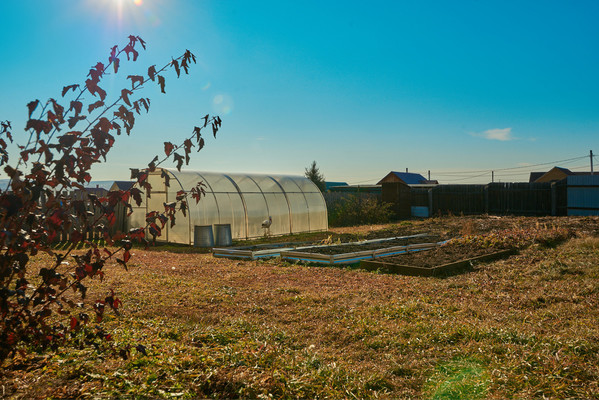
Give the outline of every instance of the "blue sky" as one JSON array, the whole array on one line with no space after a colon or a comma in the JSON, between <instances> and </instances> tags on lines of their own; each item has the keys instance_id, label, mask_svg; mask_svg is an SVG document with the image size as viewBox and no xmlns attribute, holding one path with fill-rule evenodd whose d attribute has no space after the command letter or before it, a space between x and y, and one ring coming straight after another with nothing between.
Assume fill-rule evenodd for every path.
<instances>
[{"instance_id":1,"label":"blue sky","mask_svg":"<svg viewBox=\"0 0 599 400\"><path fill-rule=\"evenodd\" d=\"M193 158L188 168L213 171L300 174L314 159L328 180L355 183L374 183L392 170L418 172L446 183L482 183L490 181L492 169L498 181L526 181L531 170L548 170L557 160L570 160L556 164L575 170L589 170L588 150L599 153L599 29L599 2L477 1L355 1L333 2L135 0L26 1L4 0L0 3L0 49L4 57L0 65L0 120L12 120L17 141L23 142L27 103L34 99L58 98L63 85L84 82L88 69L98 61L106 62L111 46L124 43L129 33L143 37L149 48L118 77L109 76L103 88L115 96L126 84L126 73L143 73L150 64L162 64L189 48L199 59L188 75L177 80L172 73L167 76L165 96L155 86L148 86L142 94L152 99L151 112L138 118L132 137L120 137L106 164L94 169L94 180L128 178L128 168L144 166L163 149L164 140L178 142L188 135L206 113L218 113L224 122L220 135Z\"/></svg>"}]
</instances>

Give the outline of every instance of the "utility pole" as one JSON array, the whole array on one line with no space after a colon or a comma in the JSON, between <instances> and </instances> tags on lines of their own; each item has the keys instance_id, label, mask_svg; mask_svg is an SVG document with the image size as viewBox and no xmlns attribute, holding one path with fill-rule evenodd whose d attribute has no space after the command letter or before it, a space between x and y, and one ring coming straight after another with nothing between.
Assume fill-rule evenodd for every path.
<instances>
[{"instance_id":1,"label":"utility pole","mask_svg":"<svg viewBox=\"0 0 599 400\"><path fill-rule=\"evenodd\" d=\"M590 152L590 167L591 175L594 175L593 164L593 153L591 149Z\"/></svg>"},{"instance_id":2,"label":"utility pole","mask_svg":"<svg viewBox=\"0 0 599 400\"><path fill-rule=\"evenodd\" d=\"M431 180L430 177L430 170L428 170L428 180L430 181Z\"/></svg>"},{"instance_id":3,"label":"utility pole","mask_svg":"<svg viewBox=\"0 0 599 400\"><path fill-rule=\"evenodd\" d=\"M490 171L492 172L492 183L494 183L494 171Z\"/></svg>"}]
</instances>

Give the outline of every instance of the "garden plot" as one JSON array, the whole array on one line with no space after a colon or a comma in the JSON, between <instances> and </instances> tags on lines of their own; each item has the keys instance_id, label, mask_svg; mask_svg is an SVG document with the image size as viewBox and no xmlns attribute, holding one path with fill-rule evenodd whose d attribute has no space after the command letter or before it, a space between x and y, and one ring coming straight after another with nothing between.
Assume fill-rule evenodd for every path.
<instances>
[{"instance_id":1,"label":"garden plot","mask_svg":"<svg viewBox=\"0 0 599 400\"><path fill-rule=\"evenodd\" d=\"M295 251L300 252L332 254L340 254L358 251L355 249L364 250L380 250L382 245L383 247L396 246L404 247L409 244L422 243L424 237L430 236L427 234L417 234L415 235L374 239L357 242L326 244L318 244L303 242L298 242L276 243L225 248L212 248L213 257L234 258L255 260L256 259L282 256L283 252Z\"/></svg>"},{"instance_id":2,"label":"garden plot","mask_svg":"<svg viewBox=\"0 0 599 400\"><path fill-rule=\"evenodd\" d=\"M470 268L475 263L495 260L507 257L518 252L515 249L480 248L474 247L468 248L464 246L456 246L450 244L417 253L411 252L399 255L386 256L376 260L369 260L361 261L360 268L372 271L377 270L386 273L392 273L408 275L425 276L431 276L449 274Z\"/></svg>"},{"instance_id":3,"label":"garden plot","mask_svg":"<svg viewBox=\"0 0 599 400\"><path fill-rule=\"evenodd\" d=\"M428 233L408 236L396 237L368 240L359 242L343 243L328 245L311 246L292 250L285 250L280 252L281 258L288 261L296 261L311 262L329 264L347 264L356 263L362 260L371 259L388 255L393 255L434 248L439 245Z\"/></svg>"},{"instance_id":4,"label":"garden plot","mask_svg":"<svg viewBox=\"0 0 599 400\"><path fill-rule=\"evenodd\" d=\"M288 242L290 243L278 243L236 247L226 248L212 248L213 257L232 258L255 260L261 258L278 257L282 251L289 250L293 250L302 246L306 246L306 242L298 243Z\"/></svg>"}]
</instances>

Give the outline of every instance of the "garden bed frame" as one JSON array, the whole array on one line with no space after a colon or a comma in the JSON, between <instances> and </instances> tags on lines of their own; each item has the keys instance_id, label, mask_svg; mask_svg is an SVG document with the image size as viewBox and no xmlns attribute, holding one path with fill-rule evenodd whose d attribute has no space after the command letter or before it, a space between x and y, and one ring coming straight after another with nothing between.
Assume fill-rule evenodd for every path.
<instances>
[{"instance_id":1,"label":"garden bed frame","mask_svg":"<svg viewBox=\"0 0 599 400\"><path fill-rule=\"evenodd\" d=\"M301 252L301 250L311 248L326 248L335 246L356 245L379 243L383 243L389 241L405 239L409 239L430 236L426 233L407 236L384 238L374 239L357 242L339 243L327 245L327 244L314 245L314 244L309 245L305 242L300 242L276 243L226 248L212 248L213 257L233 258L246 259L252 260L271 257L283 257L283 253L299 253L311 256L316 255L330 257L329 255L325 255L313 253ZM369 253L377 252L382 249L377 250L368 250ZM419 245L412 245L408 246L399 246L404 248ZM343 256L342 254L335 255L335 257ZM353 253L345 253L348 254L355 254Z\"/></svg>"},{"instance_id":2,"label":"garden bed frame","mask_svg":"<svg viewBox=\"0 0 599 400\"><path fill-rule=\"evenodd\" d=\"M411 251L418 251L430 249L440 245L440 243L420 243L400 246L384 247L378 249L336 254L327 254L306 252L300 250L308 248L307 247L281 251L281 259L288 261L299 261L309 263L318 263L334 265L339 264L351 264L359 262L363 260L405 253ZM430 236L427 234L419 234L417 235L369 240L360 242L344 243L326 246L314 246L308 247L312 249L321 247L326 248L334 246L342 246L347 245L358 246L368 244L379 243L383 244L387 241Z\"/></svg>"},{"instance_id":3,"label":"garden bed frame","mask_svg":"<svg viewBox=\"0 0 599 400\"><path fill-rule=\"evenodd\" d=\"M385 273L398 274L416 276L433 276L446 275L470 268L474 262L479 262L492 261L497 259L506 258L517 253L517 249L509 249L467 259L461 260L446 264L432 267L427 267L403 265L382 260L365 260L360 262L360 269L364 269L370 271L379 271Z\"/></svg>"}]
</instances>

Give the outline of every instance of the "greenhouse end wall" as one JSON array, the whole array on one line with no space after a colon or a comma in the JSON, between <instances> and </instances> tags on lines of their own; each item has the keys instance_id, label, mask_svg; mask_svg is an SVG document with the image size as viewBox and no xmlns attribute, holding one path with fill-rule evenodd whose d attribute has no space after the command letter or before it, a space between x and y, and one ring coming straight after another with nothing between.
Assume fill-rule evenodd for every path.
<instances>
[{"instance_id":1,"label":"greenhouse end wall","mask_svg":"<svg viewBox=\"0 0 599 400\"><path fill-rule=\"evenodd\" d=\"M165 181L162 177L162 168L149 174L148 180L152 187L150 199L144 196L142 204L138 207L133 206L133 212L130 218L130 227L145 226L145 217L148 212L165 210L163 204L174 201L178 192L182 190L187 193L200 182L204 183L206 193L197 204L189 195L187 216L177 213L176 223L174 227L167 226L158 240L186 244L194 244L194 227L230 223L232 239L247 239L261 237L267 233L271 235L281 235L328 230L327 208L323 195L315 184L305 177L280 175L234 174L192 171L178 171L174 169L164 169L170 178L169 187L165 186ZM268 220L269 216L273 219L269 229L262 228L262 222Z\"/></svg>"}]
</instances>

